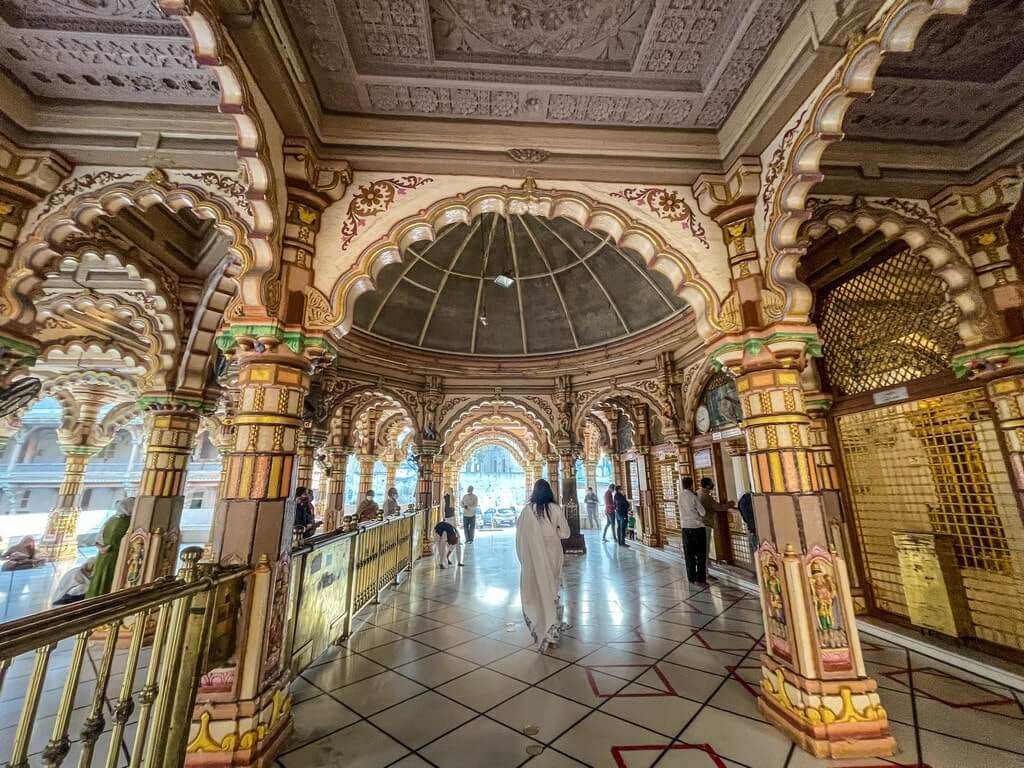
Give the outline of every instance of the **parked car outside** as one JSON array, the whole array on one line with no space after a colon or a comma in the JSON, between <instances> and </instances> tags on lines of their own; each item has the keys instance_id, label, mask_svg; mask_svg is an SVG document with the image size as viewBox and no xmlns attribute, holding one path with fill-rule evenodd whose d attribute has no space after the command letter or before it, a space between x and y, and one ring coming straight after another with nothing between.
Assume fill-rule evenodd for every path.
<instances>
[{"instance_id":1,"label":"parked car outside","mask_svg":"<svg viewBox=\"0 0 1024 768\"><path fill-rule=\"evenodd\" d=\"M517 517L516 512L513 508L504 508L496 511L494 517L494 527L499 528L510 528L515 526Z\"/></svg>"},{"instance_id":2,"label":"parked car outside","mask_svg":"<svg viewBox=\"0 0 1024 768\"><path fill-rule=\"evenodd\" d=\"M482 515L482 525L479 527L486 528L494 528L494 517L497 510L494 508L487 508Z\"/></svg>"}]
</instances>

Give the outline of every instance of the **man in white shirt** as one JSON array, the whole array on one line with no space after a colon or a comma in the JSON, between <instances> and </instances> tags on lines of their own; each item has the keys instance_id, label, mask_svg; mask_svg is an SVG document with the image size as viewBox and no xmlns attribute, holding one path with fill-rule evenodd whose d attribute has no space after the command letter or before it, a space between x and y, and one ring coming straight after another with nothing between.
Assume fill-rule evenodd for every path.
<instances>
[{"instance_id":1,"label":"man in white shirt","mask_svg":"<svg viewBox=\"0 0 1024 768\"><path fill-rule=\"evenodd\" d=\"M461 500L464 528L467 544L474 542L475 532L475 520L479 505L478 497L475 495L473 486L469 486L466 493Z\"/></svg>"},{"instance_id":2,"label":"man in white shirt","mask_svg":"<svg viewBox=\"0 0 1024 768\"><path fill-rule=\"evenodd\" d=\"M705 521L705 509L701 502L693 491L693 477L683 477L678 499L678 504L685 562L688 580L693 584L706 584L707 574L708 533Z\"/></svg>"}]
</instances>

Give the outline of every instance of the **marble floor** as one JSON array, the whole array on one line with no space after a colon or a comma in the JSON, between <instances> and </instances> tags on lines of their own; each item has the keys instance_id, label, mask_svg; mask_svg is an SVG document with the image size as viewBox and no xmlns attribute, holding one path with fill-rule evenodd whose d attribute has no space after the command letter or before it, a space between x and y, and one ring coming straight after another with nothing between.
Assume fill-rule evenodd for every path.
<instances>
[{"instance_id":1,"label":"marble floor","mask_svg":"<svg viewBox=\"0 0 1024 768\"><path fill-rule=\"evenodd\" d=\"M726 586L690 587L680 567L588 536L588 556L568 559L564 581L570 631L546 657L531 651L518 600L518 568L511 531L480 536L467 550L465 567L439 571L428 561L419 562L411 578L359 617L358 627L344 647L331 650L293 684L295 733L278 759L281 766L436 767L554 767L771 768L846 766L861 768L1024 768L1024 695L895 645L864 637L865 655L880 687L901 752L894 757L841 761L812 759L765 723L758 714L755 699L762 631L756 598Z\"/></svg>"}]
</instances>

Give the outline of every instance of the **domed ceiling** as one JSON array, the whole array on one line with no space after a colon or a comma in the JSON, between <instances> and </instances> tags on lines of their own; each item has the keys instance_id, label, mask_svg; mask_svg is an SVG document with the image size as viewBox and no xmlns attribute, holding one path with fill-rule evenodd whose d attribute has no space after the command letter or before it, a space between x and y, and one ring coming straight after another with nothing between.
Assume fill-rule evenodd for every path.
<instances>
[{"instance_id":1,"label":"domed ceiling","mask_svg":"<svg viewBox=\"0 0 1024 768\"><path fill-rule=\"evenodd\" d=\"M662 274L647 269L637 255L618 248L607 235L587 231L567 219L547 219L527 214L507 216L489 212L466 224L454 224L442 230L434 241L412 244L401 262L384 268L377 279L378 289L358 298L354 326L383 339L430 350L466 354L507 356L572 352L618 340L653 326L679 313L685 306ZM505 273L513 279L509 287L500 287L494 279Z\"/></svg>"}]
</instances>

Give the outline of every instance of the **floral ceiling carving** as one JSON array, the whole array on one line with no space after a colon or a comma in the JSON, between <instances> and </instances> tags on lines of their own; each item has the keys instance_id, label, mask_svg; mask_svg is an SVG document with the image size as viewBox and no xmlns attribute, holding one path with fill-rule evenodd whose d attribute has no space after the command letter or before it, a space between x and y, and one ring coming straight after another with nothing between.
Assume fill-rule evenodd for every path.
<instances>
[{"instance_id":1,"label":"floral ceiling carving","mask_svg":"<svg viewBox=\"0 0 1024 768\"><path fill-rule=\"evenodd\" d=\"M0 4L0 64L36 96L51 98L207 106L215 106L218 101L217 84L210 70L199 66L193 55L191 39L179 20L164 16L151 0L3 0Z\"/></svg>"},{"instance_id":2,"label":"floral ceiling carving","mask_svg":"<svg viewBox=\"0 0 1024 768\"><path fill-rule=\"evenodd\" d=\"M341 3L330 0L282 0L325 107L329 110L362 113L589 124L718 128L748 85L800 0L666 0L357 0Z\"/></svg>"}]
</instances>

